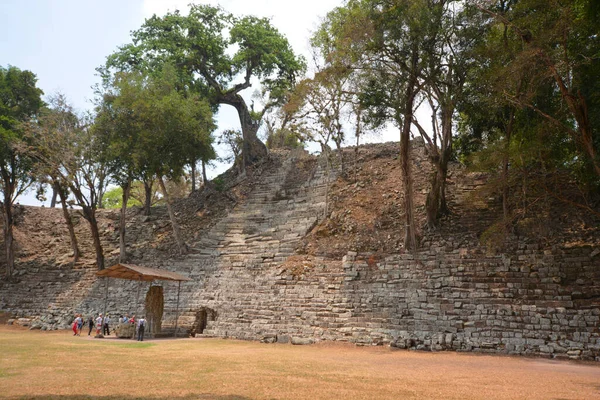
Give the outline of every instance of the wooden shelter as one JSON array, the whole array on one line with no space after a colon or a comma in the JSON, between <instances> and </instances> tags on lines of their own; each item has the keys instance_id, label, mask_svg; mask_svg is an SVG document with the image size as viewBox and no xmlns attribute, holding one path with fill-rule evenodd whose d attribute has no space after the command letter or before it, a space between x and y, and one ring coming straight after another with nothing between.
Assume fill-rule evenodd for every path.
<instances>
[{"instance_id":1,"label":"wooden shelter","mask_svg":"<svg viewBox=\"0 0 600 400\"><path fill-rule=\"evenodd\" d=\"M177 304L176 308L175 329L174 335L177 336L179 303L180 297L181 282L193 280L175 272L135 265L119 263L95 273L99 277L106 278L106 288L105 297L104 316L106 312L108 297L108 278L132 280L143 282L151 282L157 280L161 280L174 281L178 282ZM139 285L137 297L139 303Z\"/></svg>"}]
</instances>

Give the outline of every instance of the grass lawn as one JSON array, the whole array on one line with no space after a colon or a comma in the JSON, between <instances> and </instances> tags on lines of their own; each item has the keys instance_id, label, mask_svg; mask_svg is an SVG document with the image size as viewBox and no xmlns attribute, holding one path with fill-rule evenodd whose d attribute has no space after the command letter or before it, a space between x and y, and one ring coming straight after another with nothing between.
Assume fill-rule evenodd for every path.
<instances>
[{"instance_id":1,"label":"grass lawn","mask_svg":"<svg viewBox=\"0 0 600 400\"><path fill-rule=\"evenodd\" d=\"M70 331L39 332L0 325L0 398L19 399L159 399L463 399L600 399L600 364L450 353L426 353L328 343L309 346L298 346L215 339L150 340L143 342L114 339L94 339L88 336L74 337Z\"/></svg>"}]
</instances>

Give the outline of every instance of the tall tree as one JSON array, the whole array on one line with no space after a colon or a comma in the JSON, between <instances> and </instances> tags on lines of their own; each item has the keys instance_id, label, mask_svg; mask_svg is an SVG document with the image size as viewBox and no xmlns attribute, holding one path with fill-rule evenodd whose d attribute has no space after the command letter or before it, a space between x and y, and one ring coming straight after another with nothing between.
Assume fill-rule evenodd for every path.
<instances>
[{"instance_id":1,"label":"tall tree","mask_svg":"<svg viewBox=\"0 0 600 400\"><path fill-rule=\"evenodd\" d=\"M428 13L429 17L422 19L427 25L427 33L423 45L424 67L420 74L423 88L422 96L427 102L432 112L431 130L426 130L414 116L413 123L427 144L429 156L435 169L431 177L431 185L426 200L426 224L428 229L436 229L439 218L449 213L445 192L448 164L453 156L454 123L456 107L464 98L464 87L476 64L474 50L485 35L486 26L478 11L462 0L437 0L429 2Z\"/></svg>"},{"instance_id":2,"label":"tall tree","mask_svg":"<svg viewBox=\"0 0 600 400\"><path fill-rule=\"evenodd\" d=\"M144 86L146 85L145 78L141 73L116 73L111 79L104 82L105 86L97 105L94 129L105 150L106 160L111 166L111 177L121 188L122 199L120 212L119 235L120 252L118 260L122 263L127 262L126 244L125 240L126 232L126 212L133 180L144 175L144 169L148 162L140 156L140 147L144 131L143 116L140 116L139 110L143 108L145 99Z\"/></svg>"},{"instance_id":3,"label":"tall tree","mask_svg":"<svg viewBox=\"0 0 600 400\"><path fill-rule=\"evenodd\" d=\"M598 36L600 25L597 18L597 7L593 6L594 0L570 0L566 1L552 0L522 0L508 3L504 1L483 1L479 8L484 14L488 15L497 23L505 26L511 39L519 43L520 47L508 68L529 70L529 84L532 89L537 87L540 91L532 90L525 96L506 91L504 94L507 99L519 107L529 108L569 136L571 141L576 144L578 162L583 170L587 169L595 181L600 181L600 160L598 153L600 142L597 138L597 130L592 121L600 106L596 96L585 84L596 82L600 64ZM549 85L553 85L556 98L562 103L562 107L553 107L552 101L543 105L536 102L539 96Z\"/></svg>"},{"instance_id":4,"label":"tall tree","mask_svg":"<svg viewBox=\"0 0 600 400\"><path fill-rule=\"evenodd\" d=\"M89 223L96 255L96 263L99 270L104 269L104 256L96 214L99 202L99 194L105 190L106 180L108 169L105 159L104 149L91 128L92 122L90 115L78 115L63 95L59 94L50 98L51 111L40 118L40 124L30 124L28 138L30 145L25 151L37 160L43 173L50 176L61 185L68 187L73 196L82 216Z\"/></svg>"},{"instance_id":5,"label":"tall tree","mask_svg":"<svg viewBox=\"0 0 600 400\"><path fill-rule=\"evenodd\" d=\"M163 193L171 221L176 241L181 253L185 252L185 247L163 177L176 181L184 176L184 168L191 161L214 154L211 133L214 129L214 123L208 103L192 93L187 93L178 89L177 73L171 65L165 64L162 69L150 76L134 71L126 73L120 72L116 74L98 109L96 129L106 148L107 160L113 165L112 172L113 178L122 185L123 195L120 230L121 258L125 259L125 213L131 185L133 179L155 176Z\"/></svg>"},{"instance_id":6,"label":"tall tree","mask_svg":"<svg viewBox=\"0 0 600 400\"><path fill-rule=\"evenodd\" d=\"M414 215L412 175L410 161L410 134L418 96L423 87L419 77L424 67L424 48L429 38L428 24L430 0L350 0L347 5L331 12L327 17L328 22L323 26L334 33L335 45L342 57L350 57L366 76L362 79L366 84L362 91L362 103L365 107L365 113L370 123L379 126L391 120L400 130L400 159L404 189L405 249L416 249L418 236Z\"/></svg>"},{"instance_id":7,"label":"tall tree","mask_svg":"<svg viewBox=\"0 0 600 400\"><path fill-rule=\"evenodd\" d=\"M296 78L304 69L304 61L295 55L286 38L273 27L268 19L249 16L235 17L220 8L207 5L191 5L189 14L185 16L176 11L162 17L154 16L146 21L142 27L133 33L134 43L121 48L107 59L107 66L123 70L138 69L151 70L166 62L172 63L179 69L181 83L209 98L213 105L228 105L234 107L238 114L244 141L243 146L243 167L248 166L264 158L267 153L265 145L258 139L257 134L264 113L283 101L285 92L294 84ZM258 79L263 91L269 95L261 111L254 111L253 106L249 107L240 92L251 87L253 79Z\"/></svg>"},{"instance_id":8,"label":"tall tree","mask_svg":"<svg viewBox=\"0 0 600 400\"><path fill-rule=\"evenodd\" d=\"M18 196L27 190L33 182L33 177L31 173L33 166L33 161L30 157L16 151L16 147L23 138L21 123L29 121L35 118L43 104L41 98L42 90L36 87L37 78L31 71L24 71L10 65L8 68L0 67L0 190L4 196L0 206L3 216L3 229L6 258L6 274L7 280L11 280L15 262L13 229L14 223L12 208Z\"/></svg>"}]
</instances>

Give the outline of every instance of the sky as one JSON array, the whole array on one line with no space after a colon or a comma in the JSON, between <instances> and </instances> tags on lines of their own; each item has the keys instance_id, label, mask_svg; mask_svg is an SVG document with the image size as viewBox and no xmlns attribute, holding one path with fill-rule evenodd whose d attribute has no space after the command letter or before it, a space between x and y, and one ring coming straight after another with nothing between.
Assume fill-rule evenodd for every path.
<instances>
[{"instance_id":1,"label":"sky","mask_svg":"<svg viewBox=\"0 0 600 400\"><path fill-rule=\"evenodd\" d=\"M0 65L4 67L10 65L36 73L39 86L47 96L57 92L63 93L76 108L82 111L92 108L93 92L92 86L99 81L95 69L103 64L106 57L121 46L130 42L130 33L140 27L146 18L178 9L185 13L190 2L218 5L236 15L253 15L270 18L274 26L287 37L294 50L309 59L308 39L327 12L342 4L344 0L312 0L294 1L272 0L232 0L210 1L172 0L111 0L93 1L71 0L0 0L0 13L3 17L0 26ZM231 128L240 129L237 115L232 107L222 106L217 117L218 131ZM21 204L40 205L30 193L19 199ZM220 165L211 175L222 172L228 166ZM250 87L249 94L256 89Z\"/></svg>"}]
</instances>

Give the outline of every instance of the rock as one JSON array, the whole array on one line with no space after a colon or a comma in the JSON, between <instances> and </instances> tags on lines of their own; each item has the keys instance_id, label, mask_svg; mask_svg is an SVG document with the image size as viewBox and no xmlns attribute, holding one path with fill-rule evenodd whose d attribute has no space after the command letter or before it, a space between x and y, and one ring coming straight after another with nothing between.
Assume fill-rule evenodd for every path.
<instances>
[{"instance_id":1,"label":"rock","mask_svg":"<svg viewBox=\"0 0 600 400\"><path fill-rule=\"evenodd\" d=\"M264 335L260 341L262 343L275 343L277 340L277 336L275 335Z\"/></svg>"},{"instance_id":2,"label":"rock","mask_svg":"<svg viewBox=\"0 0 600 400\"><path fill-rule=\"evenodd\" d=\"M292 337L291 339L291 343L294 345L309 345L314 343L313 339L308 338Z\"/></svg>"},{"instance_id":3,"label":"rock","mask_svg":"<svg viewBox=\"0 0 600 400\"><path fill-rule=\"evenodd\" d=\"M290 336L288 335L277 335L277 343L279 343L286 344L290 342Z\"/></svg>"}]
</instances>

